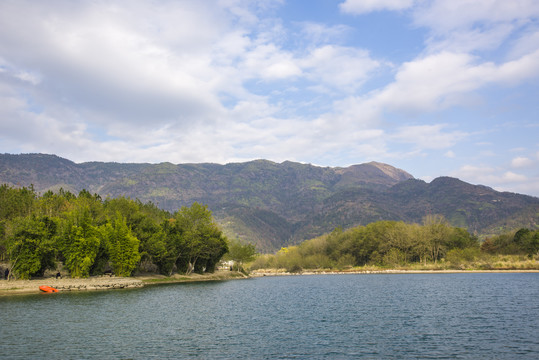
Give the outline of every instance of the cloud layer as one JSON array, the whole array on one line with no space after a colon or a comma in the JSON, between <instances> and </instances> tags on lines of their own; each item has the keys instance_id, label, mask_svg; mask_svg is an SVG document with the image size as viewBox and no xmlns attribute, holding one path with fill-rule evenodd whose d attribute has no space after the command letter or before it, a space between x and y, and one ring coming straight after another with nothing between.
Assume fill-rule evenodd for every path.
<instances>
[{"instance_id":1,"label":"cloud layer","mask_svg":"<svg viewBox=\"0 0 539 360\"><path fill-rule=\"evenodd\" d=\"M539 195L537 166L539 145L533 136L537 132L528 99L536 94L539 71L539 4L534 0L497 1L423 0L345 1L335 4L332 14L320 14L316 19L289 15L289 3L275 0L171 1L61 1L42 2L37 1L0 2L0 152L50 152L78 161L167 162L226 162L265 158L277 161L292 160L339 167L370 160L386 161L424 178L450 174L506 190L521 191ZM391 16L419 39L415 55L405 58L377 50L360 41L359 24L373 16ZM520 141L506 139L506 150L488 149L527 127ZM492 105L506 108L494 113ZM391 35L392 25L388 21L386 31Z\"/></svg>"}]
</instances>

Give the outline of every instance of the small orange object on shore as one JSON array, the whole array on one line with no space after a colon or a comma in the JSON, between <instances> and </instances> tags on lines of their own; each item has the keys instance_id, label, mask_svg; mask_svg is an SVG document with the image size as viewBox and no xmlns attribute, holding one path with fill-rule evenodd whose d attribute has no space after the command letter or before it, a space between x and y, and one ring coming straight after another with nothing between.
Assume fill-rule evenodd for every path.
<instances>
[{"instance_id":1,"label":"small orange object on shore","mask_svg":"<svg viewBox=\"0 0 539 360\"><path fill-rule=\"evenodd\" d=\"M53 292L57 292L59 291L55 288L49 286L43 285L38 287L40 288L39 289L44 292L53 293Z\"/></svg>"}]
</instances>

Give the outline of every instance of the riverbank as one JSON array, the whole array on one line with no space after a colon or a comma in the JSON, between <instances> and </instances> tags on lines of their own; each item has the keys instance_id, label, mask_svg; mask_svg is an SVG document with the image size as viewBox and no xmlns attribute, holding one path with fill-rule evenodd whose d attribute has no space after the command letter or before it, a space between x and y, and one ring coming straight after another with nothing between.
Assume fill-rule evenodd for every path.
<instances>
[{"instance_id":1,"label":"riverbank","mask_svg":"<svg viewBox=\"0 0 539 360\"><path fill-rule=\"evenodd\" d=\"M527 269L519 270L402 270L398 269L376 270L349 270L343 271L319 270L307 270L299 272L288 272L283 269L261 269L250 272L250 277L277 276L289 276L312 275L327 275L350 274L440 274L463 273L539 273L539 270L525 270Z\"/></svg>"},{"instance_id":2,"label":"riverbank","mask_svg":"<svg viewBox=\"0 0 539 360\"><path fill-rule=\"evenodd\" d=\"M45 285L53 287L61 291L82 291L105 290L136 288L153 285L179 283L213 281L221 281L269 276L292 276L315 275L362 274L439 274L462 273L539 273L539 270L398 270L394 269L380 270L359 270L337 271L322 270L318 271L287 272L283 269L261 269L252 272L247 276L240 272L218 271L212 274L192 274L188 275L176 274L170 277L154 274L132 277L117 277L101 276L82 279L63 278L59 279L53 278L42 278L30 280L14 280L10 281L0 280L0 296L7 295L40 293L39 286Z\"/></svg>"},{"instance_id":3,"label":"riverbank","mask_svg":"<svg viewBox=\"0 0 539 360\"><path fill-rule=\"evenodd\" d=\"M224 270L226 271L217 271L213 273L202 274L198 274L194 273L189 275L175 274L170 277L159 275L138 276L134 278L143 282L143 286L161 284L178 283L193 282L216 281L221 281L237 279L245 279L250 277L240 272L232 271Z\"/></svg>"},{"instance_id":4,"label":"riverbank","mask_svg":"<svg viewBox=\"0 0 539 360\"><path fill-rule=\"evenodd\" d=\"M235 279L247 278L247 276L238 272L222 271L217 271L212 274L196 274L184 275L176 274L170 277L155 274L132 277L118 277L100 276L81 279L63 278L57 279L53 277L28 280L11 280L13 281L0 280L0 296L5 295L40 293L39 286L45 285L58 289L58 291L82 291L107 290L133 288L138 288L150 285L170 283L196 282L207 281L219 281Z\"/></svg>"}]
</instances>

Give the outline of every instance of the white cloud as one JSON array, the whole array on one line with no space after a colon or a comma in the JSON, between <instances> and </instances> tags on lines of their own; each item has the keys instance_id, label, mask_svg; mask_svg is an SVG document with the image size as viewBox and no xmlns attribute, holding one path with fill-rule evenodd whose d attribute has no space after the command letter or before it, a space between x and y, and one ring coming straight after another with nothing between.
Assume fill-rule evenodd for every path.
<instances>
[{"instance_id":1,"label":"white cloud","mask_svg":"<svg viewBox=\"0 0 539 360\"><path fill-rule=\"evenodd\" d=\"M329 165L375 160L427 158L434 153L459 161L452 150L474 136L474 141L500 145L499 154L505 150L492 131L479 134L457 117L449 117L448 108L463 112L473 107L474 115L482 116L481 101L492 90L502 93L508 88L515 97L527 91L517 87L524 83L534 89L539 71L538 2L529 0L502 1L420 0L341 1L341 12L366 16L375 11L397 11L401 14L383 31L406 31L407 27L417 27L402 37L407 48L406 62L381 44L367 48L369 37L378 35L374 29L365 37L364 28L351 21L345 26L329 18L315 23L296 14L291 18L277 19L283 0L148 1L136 0L128 2L55 0L48 2L22 1L0 3L0 151L54 152L77 161L94 160L126 161L223 162L264 157L275 160L291 159ZM537 157L528 154L526 158L505 159L506 168L494 167L482 175L462 168L473 179L491 180L493 185L523 187L536 180L530 170ZM481 161L496 161L499 155L491 153ZM509 146L532 146L521 142ZM416 44L408 47L407 39Z\"/></svg>"},{"instance_id":2,"label":"white cloud","mask_svg":"<svg viewBox=\"0 0 539 360\"><path fill-rule=\"evenodd\" d=\"M300 62L306 74L307 78L316 83L323 84L332 88L340 89L348 92L352 92L363 84L369 77L374 70L380 67L381 63L371 58L368 52L364 50L344 47L331 45L327 45L315 49L304 59Z\"/></svg>"},{"instance_id":3,"label":"white cloud","mask_svg":"<svg viewBox=\"0 0 539 360\"><path fill-rule=\"evenodd\" d=\"M513 152L522 152L526 150L526 148L522 147L519 147L515 148L511 148L510 151Z\"/></svg>"},{"instance_id":4,"label":"white cloud","mask_svg":"<svg viewBox=\"0 0 539 360\"><path fill-rule=\"evenodd\" d=\"M426 52L431 53L442 51L465 52L492 51L508 42L508 46L513 48L509 54L509 58L518 58L534 52L539 49L538 41L534 41L534 33L538 29L533 19L539 17L539 2L532 0L478 0L474 1L462 0L435 0L420 2L412 11L415 25L429 30ZM514 34L521 36L521 40L515 40Z\"/></svg>"},{"instance_id":5,"label":"white cloud","mask_svg":"<svg viewBox=\"0 0 539 360\"><path fill-rule=\"evenodd\" d=\"M497 68L496 71L491 74L493 80L499 82L509 85L514 85L538 76L539 74L539 48L535 52L525 55L518 59L504 63Z\"/></svg>"},{"instance_id":6,"label":"white cloud","mask_svg":"<svg viewBox=\"0 0 539 360\"><path fill-rule=\"evenodd\" d=\"M415 22L419 25L426 26L440 33L446 33L459 28L467 28L479 23L507 23L524 20L539 16L539 3L534 0L476 0L472 1L466 0L434 0L421 3L414 13Z\"/></svg>"},{"instance_id":7,"label":"white cloud","mask_svg":"<svg viewBox=\"0 0 539 360\"><path fill-rule=\"evenodd\" d=\"M141 3L134 3L127 12L112 4L81 2L61 9L42 4L19 2L4 12L0 26L4 39L0 50L10 56L11 62L17 63L23 72L32 73L33 69L41 69L42 87L73 104L83 103L95 112L102 112L101 117L130 122L140 119L146 122L149 115L155 123L172 118L180 111L201 119L207 118L208 109L218 109L219 105L211 85L216 71L211 67L207 53L211 48L211 43L219 37L219 30L223 25L216 13L190 2L181 7L164 6L146 7ZM205 12L205 16L199 18L193 17L191 11ZM26 19L24 25L12 20L6 21L8 17L16 19ZM17 31L21 27L25 27L28 31ZM41 34L36 42L35 33ZM199 31L191 31L195 26Z\"/></svg>"},{"instance_id":8,"label":"white cloud","mask_svg":"<svg viewBox=\"0 0 539 360\"><path fill-rule=\"evenodd\" d=\"M479 183L489 183L489 181L483 181L488 177L493 175L490 175L496 171L495 168L488 166L484 166L464 165L457 171L452 174L460 178L465 179L474 179L475 182L479 181Z\"/></svg>"},{"instance_id":9,"label":"white cloud","mask_svg":"<svg viewBox=\"0 0 539 360\"><path fill-rule=\"evenodd\" d=\"M507 171L503 173L501 177L501 180L507 183L508 182L524 182L528 180L528 178L524 175L515 173L510 171Z\"/></svg>"},{"instance_id":10,"label":"white cloud","mask_svg":"<svg viewBox=\"0 0 539 360\"><path fill-rule=\"evenodd\" d=\"M339 5L342 12L353 14L364 14L375 11L381 11L385 10L394 11L402 10L406 9L410 7L414 4L414 0L347 0Z\"/></svg>"},{"instance_id":11,"label":"white cloud","mask_svg":"<svg viewBox=\"0 0 539 360\"><path fill-rule=\"evenodd\" d=\"M245 55L245 59L242 66L248 76L267 80L276 80L288 78L301 75L301 69L296 63L296 61L291 53L281 51L275 44L262 44L249 51Z\"/></svg>"},{"instance_id":12,"label":"white cloud","mask_svg":"<svg viewBox=\"0 0 539 360\"><path fill-rule=\"evenodd\" d=\"M413 114L442 110L454 106L468 103L470 93L491 84L512 85L539 76L539 51L516 60L497 65L490 62L478 62L478 58L466 54L445 52L426 56L403 64L398 70L395 76L395 81L380 90L373 91L366 96L347 99L347 108L361 109L364 111L355 111L359 116L366 113L369 118L378 118L384 111L388 111Z\"/></svg>"},{"instance_id":13,"label":"white cloud","mask_svg":"<svg viewBox=\"0 0 539 360\"><path fill-rule=\"evenodd\" d=\"M458 102L458 95L478 88L482 82L487 80L485 71L482 67L474 66L472 62L473 58L469 55L444 52L432 55L403 64L395 76L395 82L389 85L377 95L378 100L394 111L431 111L446 108Z\"/></svg>"},{"instance_id":14,"label":"white cloud","mask_svg":"<svg viewBox=\"0 0 539 360\"><path fill-rule=\"evenodd\" d=\"M340 24L329 26L325 24L310 22L304 22L300 23L301 29L301 38L306 39L313 44L325 44L334 42L338 43L352 30L349 26Z\"/></svg>"},{"instance_id":15,"label":"white cloud","mask_svg":"<svg viewBox=\"0 0 539 360\"><path fill-rule=\"evenodd\" d=\"M406 126L401 127L391 136L392 140L405 143L413 144L418 148L423 150L430 149L445 149L453 146L460 140L467 136L465 133L457 131L449 132L442 132L446 125L442 124L437 124L435 125L428 125Z\"/></svg>"},{"instance_id":16,"label":"white cloud","mask_svg":"<svg viewBox=\"0 0 539 360\"><path fill-rule=\"evenodd\" d=\"M536 176L529 176L506 170L502 167L464 165L456 171L454 171L451 175L459 178L470 183L477 184L487 185L492 187L499 191L507 191L528 194L535 194L539 193L539 178Z\"/></svg>"},{"instance_id":17,"label":"white cloud","mask_svg":"<svg viewBox=\"0 0 539 360\"><path fill-rule=\"evenodd\" d=\"M455 172L451 174L465 181L477 184L498 184L501 182L502 176L496 174L497 170L495 168L484 166L479 166L465 165Z\"/></svg>"},{"instance_id":18,"label":"white cloud","mask_svg":"<svg viewBox=\"0 0 539 360\"><path fill-rule=\"evenodd\" d=\"M41 77L39 74L27 72L21 72L14 74L14 76L19 79L27 82L33 85L38 85L41 81Z\"/></svg>"},{"instance_id":19,"label":"white cloud","mask_svg":"<svg viewBox=\"0 0 539 360\"><path fill-rule=\"evenodd\" d=\"M450 107L469 103L469 93L491 84L509 85L523 81L539 74L539 53L528 55L516 60L497 65L490 62L480 62L478 58L467 54L446 52L426 56L403 64L397 71L394 82L379 90L374 90L364 96L352 96L334 102L333 112L321 116L316 122L330 135L341 129L363 129L379 126L384 116L389 112L412 115L444 110ZM412 145L418 155L422 150L450 148L469 135L461 130L446 131L447 124L436 124L434 125L415 125L398 127L395 131L388 132L389 140Z\"/></svg>"},{"instance_id":20,"label":"white cloud","mask_svg":"<svg viewBox=\"0 0 539 360\"><path fill-rule=\"evenodd\" d=\"M484 158L488 157L492 157L493 158L497 156L497 155L498 154L491 150L483 150L479 152L479 157Z\"/></svg>"},{"instance_id":21,"label":"white cloud","mask_svg":"<svg viewBox=\"0 0 539 360\"><path fill-rule=\"evenodd\" d=\"M502 42L508 38L515 29L514 24L500 24L489 28L457 29L432 36L427 39L428 53L436 53L446 51L458 53L467 53L477 51L489 51L494 50L499 47ZM521 52L521 56L526 54Z\"/></svg>"},{"instance_id":22,"label":"white cloud","mask_svg":"<svg viewBox=\"0 0 539 360\"><path fill-rule=\"evenodd\" d=\"M514 59L519 58L526 55L534 52L538 49L539 45L539 29L536 27L531 30L526 32L517 39L514 43L512 48L509 53L508 57Z\"/></svg>"},{"instance_id":23,"label":"white cloud","mask_svg":"<svg viewBox=\"0 0 539 360\"><path fill-rule=\"evenodd\" d=\"M513 159L512 158L511 165L514 168L520 168L527 167L533 164L534 163L533 160L530 159L526 157L517 157Z\"/></svg>"}]
</instances>

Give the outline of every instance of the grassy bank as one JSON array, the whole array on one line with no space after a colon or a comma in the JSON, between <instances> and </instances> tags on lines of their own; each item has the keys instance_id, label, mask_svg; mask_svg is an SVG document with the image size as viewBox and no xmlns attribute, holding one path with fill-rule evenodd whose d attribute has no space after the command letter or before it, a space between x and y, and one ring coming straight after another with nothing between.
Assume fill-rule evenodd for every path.
<instances>
[{"instance_id":1,"label":"grassy bank","mask_svg":"<svg viewBox=\"0 0 539 360\"><path fill-rule=\"evenodd\" d=\"M522 255L496 255L482 254L469 260L464 260L459 258L453 259L443 259L435 263L431 262L426 264L417 262L396 264L389 266L372 265L358 266L301 266L303 263L285 264L288 266L260 266L261 261L252 263L251 272L256 273L327 273L341 272L345 273L350 272L354 273L383 272L390 272L401 271L411 272L448 271L452 272L467 271L539 271L539 260ZM266 265L271 262L265 262Z\"/></svg>"},{"instance_id":2,"label":"grassy bank","mask_svg":"<svg viewBox=\"0 0 539 360\"><path fill-rule=\"evenodd\" d=\"M354 266L350 264L354 261L351 257L346 261L331 261L326 255L305 256L295 253L278 253L274 255L261 255L248 266L252 272L261 269L278 269L282 271L291 273L307 271L374 271L397 270L419 271L440 270L518 270L539 270L539 256L492 254L488 254L475 249L470 256L456 256L452 253L436 262L407 262L402 258L395 258L390 264L382 262L382 264L371 262L362 266Z\"/></svg>"},{"instance_id":3,"label":"grassy bank","mask_svg":"<svg viewBox=\"0 0 539 360\"><path fill-rule=\"evenodd\" d=\"M283 269L259 269L251 273L250 276L254 278L258 277L273 276L295 276L318 275L358 274L447 274L470 273L539 273L539 270L415 270L381 269L374 269L370 270L364 269L332 270L307 270L295 273L290 273Z\"/></svg>"}]
</instances>

